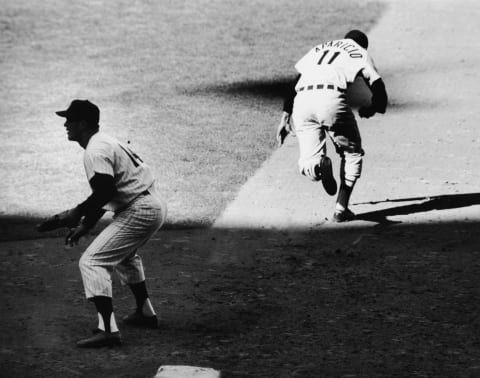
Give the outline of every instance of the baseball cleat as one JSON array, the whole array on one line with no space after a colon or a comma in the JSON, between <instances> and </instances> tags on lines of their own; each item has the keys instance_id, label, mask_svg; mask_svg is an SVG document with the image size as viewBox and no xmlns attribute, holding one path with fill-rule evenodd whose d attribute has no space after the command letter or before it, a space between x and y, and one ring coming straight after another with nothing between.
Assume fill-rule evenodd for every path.
<instances>
[{"instance_id":1,"label":"baseball cleat","mask_svg":"<svg viewBox=\"0 0 480 378\"><path fill-rule=\"evenodd\" d=\"M121 340L120 332L113 332L113 333L101 331L97 332L92 336L81 340L76 343L77 347L84 348L91 348L108 347L121 345L122 341Z\"/></svg>"},{"instance_id":2,"label":"baseball cleat","mask_svg":"<svg viewBox=\"0 0 480 378\"><path fill-rule=\"evenodd\" d=\"M150 316L146 316L140 312L136 311L131 314L123 318L123 323L130 326L145 328L156 329L158 328L158 320L156 315Z\"/></svg>"},{"instance_id":3,"label":"baseball cleat","mask_svg":"<svg viewBox=\"0 0 480 378\"><path fill-rule=\"evenodd\" d=\"M337 184L333 174L331 159L327 156L323 156L320 162L320 166L319 167L322 184L325 190L328 194L332 196L336 194L337 190Z\"/></svg>"},{"instance_id":4,"label":"baseball cleat","mask_svg":"<svg viewBox=\"0 0 480 378\"><path fill-rule=\"evenodd\" d=\"M355 219L355 214L351 211L348 209L347 209L343 211L336 211L333 216L333 222L341 223L342 222L347 222L351 221Z\"/></svg>"}]
</instances>

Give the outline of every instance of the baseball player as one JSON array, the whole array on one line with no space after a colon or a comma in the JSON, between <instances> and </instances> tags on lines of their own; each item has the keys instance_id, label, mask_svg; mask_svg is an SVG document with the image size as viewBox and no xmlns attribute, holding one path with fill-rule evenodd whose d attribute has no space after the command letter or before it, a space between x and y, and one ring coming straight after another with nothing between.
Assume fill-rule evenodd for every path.
<instances>
[{"instance_id":1,"label":"baseball player","mask_svg":"<svg viewBox=\"0 0 480 378\"><path fill-rule=\"evenodd\" d=\"M355 215L348 208L349 200L355 184L361 174L363 152L360 134L353 112L346 102L346 91L358 76L362 77L370 88L372 94L370 106L360 107L358 111L361 118L368 118L377 113L385 113L387 104L387 96L384 83L367 51L369 38L360 30L350 30L343 39L330 41L317 45L298 61L295 67L298 73L295 84L285 98L283 112L277 131L277 141L281 146L289 133L295 132L299 146L299 171L315 182L321 180L324 188L329 195L335 195L337 191L337 184L333 175L331 161L326 154L326 134L331 138L341 159L340 172L340 184L333 219L334 223L354 220Z\"/></svg>"},{"instance_id":2,"label":"baseball player","mask_svg":"<svg viewBox=\"0 0 480 378\"><path fill-rule=\"evenodd\" d=\"M99 108L88 100L73 100L67 110L55 112L60 116L66 118L65 127L70 141L78 142L84 150L84 166L92 193L86 200L75 207L46 220L37 227L40 232L66 226L71 229L66 238L66 245L73 245L93 227L106 211L112 211L114 215L113 220L93 241L83 253L79 261L79 266L87 299L92 300L98 313L98 327L92 336L77 342L78 347L94 347L111 346L121 344L121 337L113 311L111 274L115 270L123 284L129 284L136 301L136 311L124 319L124 324L152 328L157 328L157 318L148 295L142 261L137 252L164 223L167 212L166 205L156 191L154 177L150 168L130 149L112 137L99 131Z\"/></svg>"}]
</instances>

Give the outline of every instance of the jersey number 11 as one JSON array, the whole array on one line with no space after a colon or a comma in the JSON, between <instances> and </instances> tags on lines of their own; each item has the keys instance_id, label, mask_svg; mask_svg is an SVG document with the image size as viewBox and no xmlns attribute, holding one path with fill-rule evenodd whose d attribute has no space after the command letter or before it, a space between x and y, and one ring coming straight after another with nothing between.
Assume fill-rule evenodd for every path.
<instances>
[{"instance_id":1,"label":"jersey number 11","mask_svg":"<svg viewBox=\"0 0 480 378\"><path fill-rule=\"evenodd\" d=\"M329 54L330 50L325 50L322 55L317 64L320 65L322 64L328 54ZM328 60L327 64L331 64L338 56L340 53L341 52L337 51L333 53L332 57Z\"/></svg>"}]
</instances>

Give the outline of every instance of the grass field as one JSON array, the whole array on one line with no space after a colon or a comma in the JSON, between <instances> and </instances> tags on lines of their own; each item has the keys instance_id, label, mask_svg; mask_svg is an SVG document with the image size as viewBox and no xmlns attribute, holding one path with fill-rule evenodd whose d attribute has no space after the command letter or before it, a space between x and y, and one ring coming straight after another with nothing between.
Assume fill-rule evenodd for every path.
<instances>
[{"instance_id":1,"label":"grass field","mask_svg":"<svg viewBox=\"0 0 480 378\"><path fill-rule=\"evenodd\" d=\"M73 98L88 98L101 108L101 128L125 141L154 168L162 190L169 204L169 224L209 224L273 150L275 130L281 110L281 89L294 74L294 62L313 45L324 39L341 36L350 28L370 29L383 7L376 2L362 1L305 0L300 3L289 1L153 1L76 1L46 0L41 2L22 0L0 0L0 68L2 75L0 114L0 135L3 143L0 162L0 216L42 217L82 201L89 191L83 172L81 147L67 142L62 120L53 113L66 107Z\"/></svg>"}]
</instances>

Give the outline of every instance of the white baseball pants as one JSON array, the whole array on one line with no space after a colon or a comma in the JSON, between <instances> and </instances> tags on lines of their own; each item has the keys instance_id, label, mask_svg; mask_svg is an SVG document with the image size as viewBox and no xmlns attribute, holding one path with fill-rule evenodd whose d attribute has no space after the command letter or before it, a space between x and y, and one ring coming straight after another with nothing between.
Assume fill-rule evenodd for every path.
<instances>
[{"instance_id":1,"label":"white baseball pants","mask_svg":"<svg viewBox=\"0 0 480 378\"><path fill-rule=\"evenodd\" d=\"M360 133L353 113L344 100L345 95L334 90L323 89L325 90L312 90L299 92L295 97L292 118L299 146L299 158L298 163L300 172L315 171L311 168L320 162L322 156L326 155L326 132L331 137L341 158L340 175L342 181L346 180L354 183L361 176L363 149L362 151Z\"/></svg>"},{"instance_id":2,"label":"white baseball pants","mask_svg":"<svg viewBox=\"0 0 480 378\"><path fill-rule=\"evenodd\" d=\"M103 296L112 297L112 272L116 271L122 284L132 284L141 282L145 280L145 276L141 258L137 253L138 248L145 244L165 222L167 211L166 204L153 195L142 195L136 199L125 209L115 214L113 220L93 241L88 247L79 260L79 266L84 286L86 297Z\"/></svg>"}]
</instances>

